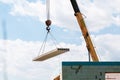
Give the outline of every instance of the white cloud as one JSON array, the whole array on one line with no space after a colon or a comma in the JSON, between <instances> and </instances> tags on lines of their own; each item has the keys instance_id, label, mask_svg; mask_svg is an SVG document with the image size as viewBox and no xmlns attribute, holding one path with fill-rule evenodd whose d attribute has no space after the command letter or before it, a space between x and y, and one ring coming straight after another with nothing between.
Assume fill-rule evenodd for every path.
<instances>
[{"instance_id":1,"label":"white cloud","mask_svg":"<svg viewBox=\"0 0 120 80\"><path fill-rule=\"evenodd\" d=\"M84 41L83 40L81 45L79 45L62 43L59 43L63 46L71 48L70 52L61 55L46 61L42 62L33 62L32 59L37 56L42 43L40 42L30 42L24 41L17 39L19 40L13 40L15 41L8 40L7 49L7 54L5 55L7 60L7 64L8 76L16 76L26 78L29 80L39 80L39 78L45 80L52 78L60 72L61 70L60 65L61 67L61 61L87 61L88 59L88 54L85 45ZM89 30L94 31L100 31L100 30L110 26L112 24L119 26L120 26L120 9L119 7L120 1L116 0L114 0L114 4L112 0L93 0L93 2L90 2L90 0L77 0L78 3L81 11L87 18L85 18L86 23L89 29ZM74 12L73 10L70 2L66 0L65 1L59 0L51 0L51 19L53 24L58 26L61 27L65 27L73 29L79 29L78 24L74 16ZM95 44L96 49L98 54L101 61L120 61L119 53L120 51L119 46L120 48L120 35L117 35L107 34L105 35L97 35L97 37L93 37ZM0 0L0 2L2 2L11 6L11 11L10 13L15 16L27 16L38 17L40 21L42 21L46 20L46 16L45 5L39 0L35 2L29 2L26 0ZM2 40L0 40L0 54L4 54L4 47L5 47ZM0 73L2 73L3 60L2 60L4 55L0 57ZM46 50L49 50L54 48L50 42L49 42L47 48L46 46Z\"/></svg>"},{"instance_id":2,"label":"white cloud","mask_svg":"<svg viewBox=\"0 0 120 80\"><path fill-rule=\"evenodd\" d=\"M97 45L99 49L97 50L101 53L98 54L101 55L101 59L104 60L108 60L106 59L113 61L113 60L116 61L120 59L119 55L118 57L120 51L119 47L120 47L119 43L120 45L119 39L120 41L120 35L117 35L107 34L105 35L101 35L96 38L96 45Z\"/></svg>"},{"instance_id":3,"label":"white cloud","mask_svg":"<svg viewBox=\"0 0 120 80\"><path fill-rule=\"evenodd\" d=\"M34 3L33 2L29 2L25 0L20 1L16 0L13 4L13 5L12 9L10 13L13 15L17 15L28 16L34 16L40 18L40 20L42 20L41 17L42 19L45 15L44 16L45 10L45 5L42 4L42 2L38 1Z\"/></svg>"},{"instance_id":4,"label":"white cloud","mask_svg":"<svg viewBox=\"0 0 120 80\"><path fill-rule=\"evenodd\" d=\"M120 10L119 6L120 2L119 0L114 0L114 4L112 0L93 0L92 2L89 0L77 0L79 6L81 11L87 18L85 18L86 23L90 31L94 31L97 32L105 28L110 26L112 24L119 26ZM71 5L70 1L55 0L51 0L51 9L50 7L51 15L51 19L53 23L53 25L56 25L61 27L65 27L78 30L78 24L74 16L74 12ZM9 4L11 4L11 11L10 13L14 15L31 16L38 17L41 22L42 20L42 22L46 20L46 6L43 2L39 0L35 2L29 2L26 0L2 0L0 1Z\"/></svg>"},{"instance_id":5,"label":"white cloud","mask_svg":"<svg viewBox=\"0 0 120 80\"><path fill-rule=\"evenodd\" d=\"M36 42L28 41L30 42L19 40L20 39L12 41L10 40L7 41L7 50L6 57L5 57L7 61L7 67L8 77L11 76L15 77L15 76L24 78L30 80L36 79L37 80L40 78L46 80L44 79L49 79L55 77L55 75L59 74L60 71L61 73L61 61L88 61L88 55L84 41L83 41L81 45L69 44L67 44L62 42L59 44L65 47L69 47L70 48L70 52L66 53L56 57L50 59L42 62L33 62L32 59L36 57L38 54L39 50L41 46L41 42ZM120 61L119 59L120 59L119 55L120 49L119 51L120 44L120 36L118 35L106 34L108 35L100 35L96 37L93 36L95 44L96 50L97 48L97 53L99 56L100 61ZM50 42L46 47L47 49L45 50L49 50L54 48L52 44ZM0 40L1 45L0 48L3 48L4 45L1 43L4 41ZM0 68L0 73L2 73L2 68ZM2 60L0 60L2 67ZM2 52L1 50L0 52Z\"/></svg>"}]
</instances>

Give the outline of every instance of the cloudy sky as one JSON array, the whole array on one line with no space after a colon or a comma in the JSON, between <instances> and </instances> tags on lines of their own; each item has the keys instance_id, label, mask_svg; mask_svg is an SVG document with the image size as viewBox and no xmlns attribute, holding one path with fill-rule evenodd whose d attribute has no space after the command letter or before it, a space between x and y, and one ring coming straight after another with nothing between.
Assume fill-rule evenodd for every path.
<instances>
[{"instance_id":1,"label":"cloudy sky","mask_svg":"<svg viewBox=\"0 0 120 80\"><path fill-rule=\"evenodd\" d=\"M57 42L57 45L61 45L62 47L66 47L70 48L70 52L61 55L42 62L33 62L32 59L39 55L44 53L39 53L39 51L46 35L45 23L46 19L46 0L0 0L0 56L0 80L4 80L4 78L8 78L8 80L52 80L53 78L61 73L61 62L64 61L88 61L88 54L84 40L75 17L74 14L71 4L69 0L50 0L50 18L52 21L51 29L51 33L54 37ZM88 29L95 48L100 61L120 61L120 55L119 57L120 47L120 1L118 0L77 0L80 9L83 16ZM46 44L45 51L48 51L54 49L56 45L53 45L53 43L50 37L49 37ZM6 24L6 27L7 39L8 40L4 41L3 30L3 22L7 23Z\"/></svg>"}]
</instances>

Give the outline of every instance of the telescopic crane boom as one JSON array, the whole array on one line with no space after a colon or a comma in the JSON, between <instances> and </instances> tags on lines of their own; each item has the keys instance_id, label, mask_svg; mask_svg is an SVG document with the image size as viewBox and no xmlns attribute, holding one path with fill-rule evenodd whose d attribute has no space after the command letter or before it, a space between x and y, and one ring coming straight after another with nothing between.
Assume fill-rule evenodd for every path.
<instances>
[{"instance_id":1,"label":"telescopic crane boom","mask_svg":"<svg viewBox=\"0 0 120 80\"><path fill-rule=\"evenodd\" d=\"M76 0L70 0L75 13L75 15L77 19L79 26L82 32L82 34L84 38L86 43L87 49L92 58L93 61L95 62L99 62L99 60L95 50L92 42L89 34L86 26L83 18L78 6ZM55 78L53 79L56 80L60 80L60 75Z\"/></svg>"},{"instance_id":2,"label":"telescopic crane boom","mask_svg":"<svg viewBox=\"0 0 120 80\"><path fill-rule=\"evenodd\" d=\"M98 57L94 48L89 34L86 26L83 18L78 6L76 0L70 0L75 13L75 15L77 19L79 26L82 32L82 34L85 40L87 49L92 58L92 60L96 62L99 61Z\"/></svg>"}]
</instances>

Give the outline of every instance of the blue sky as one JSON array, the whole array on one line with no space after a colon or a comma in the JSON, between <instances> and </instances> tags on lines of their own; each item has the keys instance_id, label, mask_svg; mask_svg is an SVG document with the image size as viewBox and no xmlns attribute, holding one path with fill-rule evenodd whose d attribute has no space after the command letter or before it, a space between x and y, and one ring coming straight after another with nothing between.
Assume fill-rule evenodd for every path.
<instances>
[{"instance_id":1,"label":"blue sky","mask_svg":"<svg viewBox=\"0 0 120 80\"><path fill-rule=\"evenodd\" d=\"M2 60L3 56L6 60L7 66L7 72L8 80L41 80L39 79L45 80L52 79L61 72L61 62L64 61L88 61L88 54L86 48L86 46L77 22L75 17L74 14L70 1L55 0L51 0L50 16L52 21L51 30L52 35L54 36L58 43L64 47L69 47L71 51L67 53L43 62L33 62L32 59L37 56L46 34L45 24L46 16L46 9L45 0L0 0L0 54L2 55L0 61L0 80L4 80L2 74L3 76L3 71L4 61ZM120 57L118 56L120 51L119 47L120 47L120 14L120 1L118 0L114 0L114 4L112 0L77 0L80 9L83 15L86 24L90 34L95 47L97 53L99 57L100 61L120 61ZM5 20L6 22L7 44L7 48L5 45L3 41L2 21ZM47 42L46 51L53 49L54 49L54 46L50 38ZM2 50L6 49L7 51L5 52Z\"/></svg>"},{"instance_id":2,"label":"blue sky","mask_svg":"<svg viewBox=\"0 0 120 80\"><path fill-rule=\"evenodd\" d=\"M1 3L2 8L1 6L0 11L2 14L0 15L1 17L1 27L2 25L2 20L5 20L6 22L7 31L8 35L8 37L7 35L8 39L12 40L19 39L27 41L42 41L44 38L46 34L46 28L45 30L46 24L45 26L44 22L40 22L38 18L36 17L38 16L34 17L29 16L25 15L27 16L22 16L20 15L14 16L10 14L10 9L11 11L10 5L3 4ZM71 37L73 37L78 34L79 34L79 32L73 31L71 29L71 33L67 32L64 32L64 29L66 28L61 28L57 27L54 25L52 25L51 28L51 33L53 34L57 32L57 34L53 35L57 38L56 39L61 41L61 40L66 38L67 37L68 37L72 39ZM70 39L65 39L67 40L63 40L63 41L72 43L72 42L68 40ZM69 36L68 34L73 34ZM2 39L2 35L1 33L1 37ZM76 40L76 42L80 42L78 41ZM44 20L46 20L45 18Z\"/></svg>"}]
</instances>

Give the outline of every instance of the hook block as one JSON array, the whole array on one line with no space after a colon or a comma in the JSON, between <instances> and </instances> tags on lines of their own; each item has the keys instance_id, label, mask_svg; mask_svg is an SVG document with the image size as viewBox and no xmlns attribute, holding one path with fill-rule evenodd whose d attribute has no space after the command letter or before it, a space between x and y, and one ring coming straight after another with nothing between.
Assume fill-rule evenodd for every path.
<instances>
[{"instance_id":1,"label":"hook block","mask_svg":"<svg viewBox=\"0 0 120 80\"><path fill-rule=\"evenodd\" d=\"M44 22L47 24L45 25L50 26L52 22L50 21L52 20L48 20Z\"/></svg>"}]
</instances>

